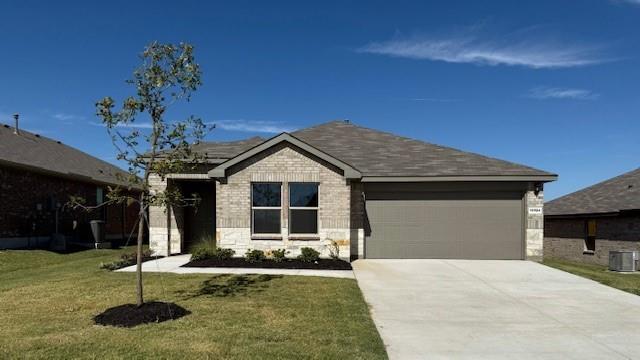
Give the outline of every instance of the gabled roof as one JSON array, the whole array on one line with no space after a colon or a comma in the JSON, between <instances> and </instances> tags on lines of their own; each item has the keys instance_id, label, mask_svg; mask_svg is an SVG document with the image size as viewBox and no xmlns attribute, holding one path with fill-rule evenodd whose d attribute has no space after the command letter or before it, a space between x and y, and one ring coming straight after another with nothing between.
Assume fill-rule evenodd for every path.
<instances>
[{"instance_id":1,"label":"gabled roof","mask_svg":"<svg viewBox=\"0 0 640 360\"><path fill-rule=\"evenodd\" d=\"M548 176L553 174L526 166L454 149L359 126L343 121L334 121L294 132L294 136L352 165L363 173L367 177L447 177L470 176Z\"/></svg>"},{"instance_id":2,"label":"gabled roof","mask_svg":"<svg viewBox=\"0 0 640 360\"><path fill-rule=\"evenodd\" d=\"M232 158L209 171L208 176L218 178L226 176L226 170L230 167L238 163L254 156L280 143L285 142L289 143L343 170L344 177L348 179L358 179L362 176L361 173L349 165L317 149L287 133L282 133Z\"/></svg>"},{"instance_id":3,"label":"gabled roof","mask_svg":"<svg viewBox=\"0 0 640 360\"><path fill-rule=\"evenodd\" d=\"M222 162L234 157L266 141L264 138L256 136L251 138L236 141L220 142L201 142L192 146L191 150L205 156L209 159L218 159Z\"/></svg>"},{"instance_id":4,"label":"gabled roof","mask_svg":"<svg viewBox=\"0 0 640 360\"><path fill-rule=\"evenodd\" d=\"M599 183L578 191L553 200L545 204L545 215L567 215L590 214L613 213L628 210L640 210L640 168L629 172Z\"/></svg>"},{"instance_id":5,"label":"gabled roof","mask_svg":"<svg viewBox=\"0 0 640 360\"><path fill-rule=\"evenodd\" d=\"M127 177L127 173L115 166L83 152L52 139L22 130L18 134L14 134L14 128L7 125L0 125L0 164L46 173L54 176L58 175L80 181L95 183L103 185L127 185L118 178L117 173Z\"/></svg>"},{"instance_id":6,"label":"gabled roof","mask_svg":"<svg viewBox=\"0 0 640 360\"><path fill-rule=\"evenodd\" d=\"M408 138L355 125L344 121L333 121L293 132L288 135L351 167L361 173L364 181L428 181L477 180L497 181L502 180L519 181L551 181L556 179L556 175L526 166ZM211 143L203 142L193 149L199 152L215 153L220 157L227 156L229 160L234 156L225 143ZM246 150L237 152L235 156L245 152Z\"/></svg>"}]
</instances>

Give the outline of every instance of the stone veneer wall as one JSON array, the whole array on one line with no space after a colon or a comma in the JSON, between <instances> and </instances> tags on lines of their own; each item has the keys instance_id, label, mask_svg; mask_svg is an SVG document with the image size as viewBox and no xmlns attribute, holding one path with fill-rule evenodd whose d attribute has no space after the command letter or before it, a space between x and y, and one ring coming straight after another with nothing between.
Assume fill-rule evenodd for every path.
<instances>
[{"instance_id":1,"label":"stone veneer wall","mask_svg":"<svg viewBox=\"0 0 640 360\"><path fill-rule=\"evenodd\" d=\"M365 201L363 193L364 189L362 182L351 182L351 194L350 199L351 207L350 222L351 230L350 251L352 259L360 258L364 258L364 244L365 238L364 231Z\"/></svg>"},{"instance_id":2,"label":"stone veneer wall","mask_svg":"<svg viewBox=\"0 0 640 360\"><path fill-rule=\"evenodd\" d=\"M164 207L158 206L149 206L149 246L155 255L166 256L173 254L179 254L182 250L183 218L183 209L179 207L165 211ZM167 186L172 186L171 180L162 180L158 175L151 175L149 179L151 191L164 191Z\"/></svg>"},{"instance_id":3,"label":"stone veneer wall","mask_svg":"<svg viewBox=\"0 0 640 360\"><path fill-rule=\"evenodd\" d=\"M585 236L585 222L590 218L586 217L576 218L545 218L544 258L556 258L579 262L607 265L609 250L633 250L640 251L640 216L616 216L614 217L596 217L596 232L595 249L593 253L585 252L584 240Z\"/></svg>"},{"instance_id":4,"label":"stone veneer wall","mask_svg":"<svg viewBox=\"0 0 640 360\"><path fill-rule=\"evenodd\" d=\"M349 259L351 250L350 243L351 238L350 213L350 186L342 175L340 170L320 159L288 144L283 143L230 168L226 179L216 183L216 235L218 246L235 250L237 255L243 255L249 249L267 250L286 248L289 252L288 256L298 256L301 247L311 247L321 252L322 256L329 256L329 240L335 240L339 245L341 258ZM251 182L282 182L281 239L259 239L251 235ZM289 182L319 182L318 238L304 240L290 236L288 230L288 186Z\"/></svg>"},{"instance_id":5,"label":"stone veneer wall","mask_svg":"<svg viewBox=\"0 0 640 360\"><path fill-rule=\"evenodd\" d=\"M525 207L524 212L526 220L525 227L526 260L541 261L543 257L544 235L544 216L543 212L538 214L529 214L529 207L536 207L543 208L544 204L544 198L543 191L539 191L537 194L534 190L534 184L530 183L527 191L525 195Z\"/></svg>"}]
</instances>

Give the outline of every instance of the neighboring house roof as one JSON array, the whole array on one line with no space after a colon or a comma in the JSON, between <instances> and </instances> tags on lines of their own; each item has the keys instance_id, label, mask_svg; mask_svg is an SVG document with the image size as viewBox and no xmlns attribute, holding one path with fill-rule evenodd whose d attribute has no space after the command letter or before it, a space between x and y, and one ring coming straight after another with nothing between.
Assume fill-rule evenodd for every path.
<instances>
[{"instance_id":1,"label":"neighboring house roof","mask_svg":"<svg viewBox=\"0 0 640 360\"><path fill-rule=\"evenodd\" d=\"M127 185L116 176L120 174L126 177L127 173L115 166L58 141L20 129L19 134L14 134L14 128L7 125L0 125L0 163L53 175L57 175L82 181L96 183L104 185Z\"/></svg>"},{"instance_id":2,"label":"neighboring house roof","mask_svg":"<svg viewBox=\"0 0 640 360\"><path fill-rule=\"evenodd\" d=\"M628 210L640 210L640 168L629 172L599 183L578 191L553 200L545 204L545 215L568 215L589 214L612 213Z\"/></svg>"},{"instance_id":3,"label":"neighboring house roof","mask_svg":"<svg viewBox=\"0 0 640 360\"><path fill-rule=\"evenodd\" d=\"M516 180L521 176L522 180L538 178L543 181L555 180L556 175L526 166L433 144L355 125L345 121L333 121L293 132L290 135L324 153L349 165L361 173L363 177L371 181L388 178L405 178L409 181L415 177L436 178L447 180L452 177L478 177L490 180L509 176L511 180ZM195 151L214 154L218 157L226 156L230 159L252 149L248 145L250 140L258 142L257 138L247 139L240 145L231 146L226 143L203 142L193 147ZM243 145L247 145L247 149L241 151ZM234 156L233 151L238 151Z\"/></svg>"}]
</instances>

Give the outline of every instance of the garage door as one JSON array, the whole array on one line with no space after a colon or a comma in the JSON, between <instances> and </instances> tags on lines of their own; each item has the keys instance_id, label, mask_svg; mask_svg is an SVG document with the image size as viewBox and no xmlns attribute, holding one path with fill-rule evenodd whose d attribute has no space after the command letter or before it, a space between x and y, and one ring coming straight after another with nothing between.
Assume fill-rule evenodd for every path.
<instances>
[{"instance_id":1,"label":"garage door","mask_svg":"<svg viewBox=\"0 0 640 360\"><path fill-rule=\"evenodd\" d=\"M366 216L369 222L366 227L365 258L441 258L464 259L523 259L522 192L470 192L462 193L409 192L395 193L366 193Z\"/></svg>"}]
</instances>

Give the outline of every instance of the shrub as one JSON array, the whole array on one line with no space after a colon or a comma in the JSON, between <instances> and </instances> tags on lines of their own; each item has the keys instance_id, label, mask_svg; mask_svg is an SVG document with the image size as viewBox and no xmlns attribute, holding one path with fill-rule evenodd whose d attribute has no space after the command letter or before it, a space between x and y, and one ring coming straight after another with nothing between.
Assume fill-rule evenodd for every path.
<instances>
[{"instance_id":1,"label":"shrub","mask_svg":"<svg viewBox=\"0 0 640 360\"><path fill-rule=\"evenodd\" d=\"M101 263L99 268L112 271L129 266L136 264L137 260L137 252L127 253L121 255L119 260L113 262L107 263ZM142 262L147 261L153 259L152 252L149 250L144 250L142 254Z\"/></svg>"},{"instance_id":2,"label":"shrub","mask_svg":"<svg viewBox=\"0 0 640 360\"><path fill-rule=\"evenodd\" d=\"M226 260L230 259L235 255L235 251L232 249L217 248L215 253L215 257L220 260Z\"/></svg>"},{"instance_id":3,"label":"shrub","mask_svg":"<svg viewBox=\"0 0 640 360\"><path fill-rule=\"evenodd\" d=\"M196 247L192 252L192 256L191 260L199 260L210 259L214 258L220 260L227 260L233 257L235 251L231 249L216 248L200 247Z\"/></svg>"},{"instance_id":4,"label":"shrub","mask_svg":"<svg viewBox=\"0 0 640 360\"><path fill-rule=\"evenodd\" d=\"M301 253L298 257L298 259L304 262L315 262L319 260L319 257L320 253L314 249L309 247L305 247L301 248Z\"/></svg>"},{"instance_id":5,"label":"shrub","mask_svg":"<svg viewBox=\"0 0 640 360\"><path fill-rule=\"evenodd\" d=\"M216 251L216 247L215 240L208 238L202 238L191 250L192 256L191 260L199 260L208 259L213 257Z\"/></svg>"},{"instance_id":6,"label":"shrub","mask_svg":"<svg viewBox=\"0 0 640 360\"><path fill-rule=\"evenodd\" d=\"M260 262L266 259L265 253L261 250L257 250L256 249L252 250L247 250L246 255L245 253L245 258L248 262L253 263Z\"/></svg>"},{"instance_id":7,"label":"shrub","mask_svg":"<svg viewBox=\"0 0 640 360\"><path fill-rule=\"evenodd\" d=\"M271 258L274 262L279 263L283 262L285 260L287 251L284 249L274 249L269 252L269 254Z\"/></svg>"},{"instance_id":8,"label":"shrub","mask_svg":"<svg viewBox=\"0 0 640 360\"><path fill-rule=\"evenodd\" d=\"M335 240L331 239L328 239L329 243L328 248L330 257L336 260L340 258L339 254L340 254L339 244Z\"/></svg>"},{"instance_id":9,"label":"shrub","mask_svg":"<svg viewBox=\"0 0 640 360\"><path fill-rule=\"evenodd\" d=\"M213 258L215 255L216 251L213 249L205 247L195 247L192 251L192 255L191 260L201 260Z\"/></svg>"}]
</instances>

